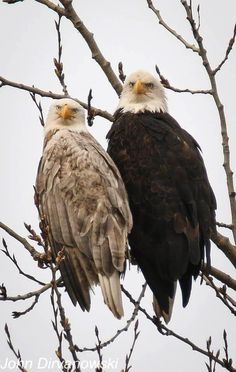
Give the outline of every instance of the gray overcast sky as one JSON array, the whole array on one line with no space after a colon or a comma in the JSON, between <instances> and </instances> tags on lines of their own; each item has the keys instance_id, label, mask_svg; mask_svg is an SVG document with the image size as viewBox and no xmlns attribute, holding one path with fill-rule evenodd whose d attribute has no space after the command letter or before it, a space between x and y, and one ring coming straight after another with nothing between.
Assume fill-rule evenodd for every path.
<instances>
[{"instance_id":1,"label":"gray overcast sky","mask_svg":"<svg viewBox=\"0 0 236 372\"><path fill-rule=\"evenodd\" d=\"M207 76L197 55L187 50L159 25L154 15L148 8L145 0L111 1L74 0L74 4L86 26L92 31L102 52L116 71L118 62L122 60L126 74L140 68L155 72L155 63L173 85L180 88L209 89ZM4 86L0 91L1 130L0 147L1 155L0 159L1 175L0 192L1 220L22 235L27 236L22 222L30 223L37 229L38 224L37 211L33 204L33 185L42 148L42 130L38 118L38 113L28 93ZM0 2L0 42L1 48L0 75L14 81L61 93L61 88L53 71L53 58L57 56L57 42L54 22L55 14L36 2L26 0L11 6ZM172 93L168 90L169 111L185 129L189 131L201 145L210 180L218 201L217 220L231 223L224 176L219 120L211 97ZM186 309L182 309L180 295L178 291L173 317L169 327L204 348L207 339L211 334L214 351L223 347L222 333L225 328L228 333L231 357L236 356L235 326L233 317L215 297L213 291L201 284L199 278L194 286L190 303ZM7 357L12 360L12 354L5 341L4 324L8 323L15 346L21 350L23 360L34 360L34 371L40 357L55 360L56 339L50 321L53 317L50 305L49 293L45 293L33 311L27 315L15 320L11 317L11 312L24 310L30 303L1 303L0 332L0 365ZM112 113L117 106L117 97L96 62L91 59L91 54L83 39L67 20L62 19L63 58L66 81L70 95L86 101L89 89L93 89L94 105ZM132 361L133 371L196 372L206 370L204 358L173 338L162 336L140 315L140 334ZM63 294L63 302L71 322L74 338L79 347L95 345L94 326L99 326L101 340L106 340L125 324L132 312L132 306L125 300L125 318L120 321L115 320L102 302L100 293L97 289L92 299L92 311L88 314L82 312L78 306L74 308L66 294ZM236 7L235 0L222 1L202 1L192 3L201 4L201 31L213 66L217 65L223 57L235 23ZM225 106L231 143L236 136L235 124L236 48L218 76L219 92ZM5 257L0 255L0 283L4 282L10 296L37 289L37 285L18 275L15 269ZM181 3L177 0L161 0L156 3L169 24L192 43L192 38ZM14 253L23 269L44 281L50 280L50 274L39 269L20 245L1 232L7 241L10 251ZM114 343L104 351L104 360L110 358L118 363L114 371L120 371L124 366L125 355L131 347L133 331L124 334ZM141 273L133 268L125 277L125 285L137 298L144 280ZM106 149L105 136L111 124L103 119L97 117L90 131ZM235 277L233 269L218 250L212 247L212 264ZM142 303L152 314L151 295L148 291ZM45 116L51 100L44 97L41 101ZM235 148L231 145L232 169L236 168ZM94 359L94 355L83 353L80 358L86 361ZM44 371L58 370L49 366ZM82 369L89 372L93 369Z\"/></svg>"}]
</instances>

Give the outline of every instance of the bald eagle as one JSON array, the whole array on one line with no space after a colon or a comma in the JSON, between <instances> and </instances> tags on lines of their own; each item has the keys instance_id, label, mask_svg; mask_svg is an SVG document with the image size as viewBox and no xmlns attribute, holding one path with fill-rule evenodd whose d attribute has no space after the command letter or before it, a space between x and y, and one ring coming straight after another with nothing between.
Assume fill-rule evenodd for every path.
<instances>
[{"instance_id":1,"label":"bald eagle","mask_svg":"<svg viewBox=\"0 0 236 372\"><path fill-rule=\"evenodd\" d=\"M43 153L38 170L36 182L36 192L39 203L40 215L44 217L48 223L50 244L55 258L60 251L64 251L64 257L59 267L66 289L74 305L78 302L83 310L90 310L90 288L95 284L100 284L105 302L116 318L120 318L123 314L123 310L120 283L120 274L124 269L127 236L131 228L132 221L124 185L118 170L110 157L88 131L85 124L85 111L76 101L69 99L54 100L50 108L45 127L45 135Z\"/></svg>"},{"instance_id":2,"label":"bald eagle","mask_svg":"<svg viewBox=\"0 0 236 372\"><path fill-rule=\"evenodd\" d=\"M182 291L182 299L184 308L188 303L192 284L192 277L197 278L206 251L208 265L210 258L210 231L215 228L215 215L216 203L214 195L208 180L206 170L200 152L200 147L193 137L180 127L176 120L168 114L167 103L163 86L155 77L144 71L138 71L127 77L124 84L114 122L107 136L109 141L108 152L120 171L127 190L131 210L133 217L133 226L129 239L132 253L154 295L153 307L158 318L163 317L166 323L170 320L177 282L178 280Z\"/></svg>"}]
</instances>

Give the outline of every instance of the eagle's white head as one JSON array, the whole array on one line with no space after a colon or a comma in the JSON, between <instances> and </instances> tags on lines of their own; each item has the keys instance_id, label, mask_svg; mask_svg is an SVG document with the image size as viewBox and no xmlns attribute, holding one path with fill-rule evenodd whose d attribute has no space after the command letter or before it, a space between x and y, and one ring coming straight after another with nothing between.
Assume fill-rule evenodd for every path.
<instances>
[{"instance_id":1,"label":"eagle's white head","mask_svg":"<svg viewBox=\"0 0 236 372\"><path fill-rule=\"evenodd\" d=\"M49 110L45 126L45 135L49 130L60 129L68 129L81 132L82 131L88 131L85 122L85 111L83 107L79 103L69 98L58 99L54 100L49 109Z\"/></svg>"},{"instance_id":2,"label":"eagle's white head","mask_svg":"<svg viewBox=\"0 0 236 372\"><path fill-rule=\"evenodd\" d=\"M148 72L140 70L129 75L125 80L118 107L118 109L122 109L122 112L128 112L137 113L146 111L155 112L168 112L167 103L164 88L160 81Z\"/></svg>"}]
</instances>

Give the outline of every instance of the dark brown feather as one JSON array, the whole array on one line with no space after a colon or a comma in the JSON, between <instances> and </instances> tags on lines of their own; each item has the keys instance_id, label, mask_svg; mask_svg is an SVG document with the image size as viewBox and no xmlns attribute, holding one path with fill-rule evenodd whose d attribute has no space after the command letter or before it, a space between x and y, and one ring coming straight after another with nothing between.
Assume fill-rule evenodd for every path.
<instances>
[{"instance_id":1,"label":"dark brown feather","mask_svg":"<svg viewBox=\"0 0 236 372\"><path fill-rule=\"evenodd\" d=\"M181 285L184 307L188 303L191 290L192 276L196 278L199 272L200 266L204 258L204 249L210 245L210 230L215 228L215 217L216 201L208 180L199 145L168 113L157 113L145 112L136 114L118 111L115 115L115 121L107 136L109 141L108 152L120 170L123 179L128 193L134 224L129 239L131 250L158 302L164 312L168 313L170 304L169 299L173 299L175 290L175 283L178 279Z\"/></svg>"}]
</instances>

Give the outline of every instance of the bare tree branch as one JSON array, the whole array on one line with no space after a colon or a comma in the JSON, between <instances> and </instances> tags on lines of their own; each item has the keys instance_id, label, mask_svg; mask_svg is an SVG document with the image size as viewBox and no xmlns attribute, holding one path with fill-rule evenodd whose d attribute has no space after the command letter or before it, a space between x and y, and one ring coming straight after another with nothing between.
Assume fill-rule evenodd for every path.
<instances>
[{"instance_id":1,"label":"bare tree branch","mask_svg":"<svg viewBox=\"0 0 236 372\"><path fill-rule=\"evenodd\" d=\"M155 67L156 71L159 76L160 80L162 84L165 88L173 91L179 93L183 93L200 94L208 94L212 95L212 90L201 90L203 89L198 90L194 90L186 88L184 89L180 89L175 87L171 85L167 79L161 74L160 70L157 65Z\"/></svg>"},{"instance_id":2,"label":"bare tree branch","mask_svg":"<svg viewBox=\"0 0 236 372\"><path fill-rule=\"evenodd\" d=\"M192 50L193 52L197 52L201 58L204 66L207 72L210 82L211 86L211 90L209 92L213 97L218 110L221 126L221 131L223 143L224 167L226 175L230 205L231 209L232 221L234 240L236 243L236 196L233 179L233 173L231 169L230 162L229 137L228 139L226 120L224 111L224 107L219 98L217 86L215 78L215 71L211 67L208 59L207 52L204 46L202 37L199 32L199 26L197 26L195 21L193 17L192 7L192 3L188 4L186 0L181 0L182 5L185 9L187 16L187 20L189 21L192 31L194 37L199 47L192 46L183 39L182 36L178 35L176 31L170 28L166 22L162 18L159 10L154 7L151 0L146 0L149 7L156 15L158 19L160 24L179 40L188 48ZM234 35L230 42L226 52L226 57L228 57L234 43L235 37L235 29L234 31Z\"/></svg>"},{"instance_id":3,"label":"bare tree branch","mask_svg":"<svg viewBox=\"0 0 236 372\"><path fill-rule=\"evenodd\" d=\"M113 70L110 63L105 59L98 46L94 38L94 36L86 27L74 9L70 1L64 1L63 4L65 8L65 16L72 22L74 26L80 33L86 42L92 54L92 58L97 62L105 74L108 80L118 95L119 96L122 90L122 85Z\"/></svg>"},{"instance_id":4,"label":"bare tree branch","mask_svg":"<svg viewBox=\"0 0 236 372\"><path fill-rule=\"evenodd\" d=\"M166 23L163 19L160 13L160 10L154 7L152 0L147 0L148 7L154 12L158 19L160 24L169 32L181 42L187 49L191 49L194 52L199 53L199 49L193 44L192 45L189 43L179 34Z\"/></svg>"},{"instance_id":5,"label":"bare tree branch","mask_svg":"<svg viewBox=\"0 0 236 372\"><path fill-rule=\"evenodd\" d=\"M220 119L221 129L223 147L224 163L224 167L226 175L228 190L229 197L231 210L233 231L234 240L236 243L236 195L234 185L233 177L233 173L231 169L230 160L229 138L228 137L226 119L224 111L224 107L221 101L219 96L215 77L215 73L211 67L210 64L205 47L203 43L203 39L200 34L192 15L192 9L185 0L181 0L182 5L185 9L187 15L187 19L189 22L195 39L198 45L199 49L199 54L202 60L204 66L208 75L211 84L212 90L212 95L214 99L215 103L217 107Z\"/></svg>"},{"instance_id":6,"label":"bare tree branch","mask_svg":"<svg viewBox=\"0 0 236 372\"><path fill-rule=\"evenodd\" d=\"M22 300L26 300L30 298L35 297L40 295L52 287L52 283L49 283L45 285L38 290L26 293L27 294L21 295L12 296L2 297L0 295L0 301L9 301L16 302ZM57 281L57 285L59 285L62 281L62 279L60 277Z\"/></svg>"},{"instance_id":7,"label":"bare tree branch","mask_svg":"<svg viewBox=\"0 0 236 372\"><path fill-rule=\"evenodd\" d=\"M145 309L139 305L139 311L143 313L149 321L151 321L155 326L160 333L167 336L171 336L177 339L191 347L193 351L196 351L205 356L209 357L209 352L199 347L187 338L184 337L176 333L168 328L163 324L155 317L151 317ZM217 357L215 355L211 355L212 359L213 360L224 368L231 372L236 372L236 369L234 368L225 361L225 359L221 360ZM137 304L129 292L122 286L121 287L122 291L127 297L133 305Z\"/></svg>"},{"instance_id":8,"label":"bare tree branch","mask_svg":"<svg viewBox=\"0 0 236 372\"><path fill-rule=\"evenodd\" d=\"M226 285L230 288L236 291L236 280L231 277L231 276L212 266L209 268L206 267L206 264L205 264L203 269L203 273L207 273L213 276L218 280L222 282L222 283Z\"/></svg>"},{"instance_id":9,"label":"bare tree branch","mask_svg":"<svg viewBox=\"0 0 236 372\"><path fill-rule=\"evenodd\" d=\"M48 97L54 99L58 99L65 98L65 95L61 94L54 93L50 91L45 91L40 89L33 86L29 86L24 84L18 83L8 80L1 76L0 77L1 87L5 86L9 86L15 88L37 94L42 97ZM113 116L109 113L106 111L93 107L92 107L94 114L94 116L100 116L112 122L113 120ZM68 96L68 98L71 98L76 101L83 107L86 109L89 108L87 104L75 98Z\"/></svg>"}]
</instances>

